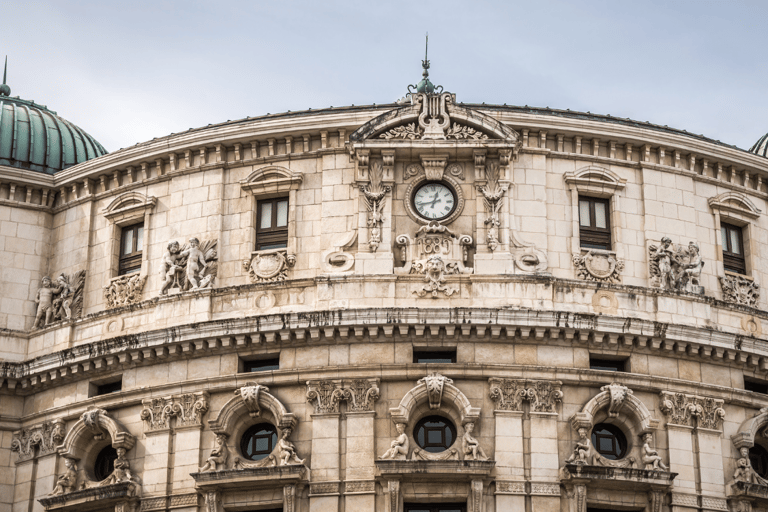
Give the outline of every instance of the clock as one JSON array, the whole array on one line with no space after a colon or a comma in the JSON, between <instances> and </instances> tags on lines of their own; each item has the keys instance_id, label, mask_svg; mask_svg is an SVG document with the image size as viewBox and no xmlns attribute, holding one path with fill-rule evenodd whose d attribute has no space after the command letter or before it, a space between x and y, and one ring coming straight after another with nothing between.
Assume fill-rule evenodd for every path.
<instances>
[{"instance_id":1,"label":"clock","mask_svg":"<svg viewBox=\"0 0 768 512\"><path fill-rule=\"evenodd\" d=\"M423 218L429 220L441 220L451 215L456 206L456 196L454 191L448 186L440 182L427 182L416 189L413 198L413 204L416 211Z\"/></svg>"}]
</instances>

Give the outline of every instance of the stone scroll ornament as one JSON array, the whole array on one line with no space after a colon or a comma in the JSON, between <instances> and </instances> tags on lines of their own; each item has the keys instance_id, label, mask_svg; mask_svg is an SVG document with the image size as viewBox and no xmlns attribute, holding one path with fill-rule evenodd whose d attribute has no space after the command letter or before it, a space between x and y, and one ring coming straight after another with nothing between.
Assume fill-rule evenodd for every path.
<instances>
[{"instance_id":1,"label":"stone scroll ornament","mask_svg":"<svg viewBox=\"0 0 768 512\"><path fill-rule=\"evenodd\" d=\"M484 223L488 228L486 237L488 249L492 252L496 250L500 242L499 237L500 218L499 214L502 204L502 199L508 188L499 185L499 166L494 163L490 163L485 167L486 182L487 183L477 188L482 194L487 216Z\"/></svg>"},{"instance_id":2,"label":"stone scroll ornament","mask_svg":"<svg viewBox=\"0 0 768 512\"><path fill-rule=\"evenodd\" d=\"M660 411L669 417L668 423L714 430L720 430L725 417L724 400L681 393L662 391L660 395Z\"/></svg>"},{"instance_id":3,"label":"stone scroll ornament","mask_svg":"<svg viewBox=\"0 0 768 512\"><path fill-rule=\"evenodd\" d=\"M530 402L532 412L556 412L556 404L562 402L563 394L561 390L562 382L556 381L517 379L507 379L489 378L491 400L495 402L497 410L522 411L522 401Z\"/></svg>"},{"instance_id":4,"label":"stone scroll ornament","mask_svg":"<svg viewBox=\"0 0 768 512\"><path fill-rule=\"evenodd\" d=\"M11 444L11 451L16 452L18 457L18 461L23 461L30 460L38 456L47 455L55 452L57 446L63 442L65 435L65 424L63 420L58 419L51 422L47 422L14 432Z\"/></svg>"},{"instance_id":5,"label":"stone scroll ornament","mask_svg":"<svg viewBox=\"0 0 768 512\"><path fill-rule=\"evenodd\" d=\"M194 237L189 239L188 244L181 246L175 240L169 243L161 263L161 270L163 278L163 283L161 289L161 295L167 294L170 289L177 289L182 292L192 290L212 287L216 278L218 269L218 257L217 253L218 239L201 241Z\"/></svg>"},{"instance_id":6,"label":"stone scroll ornament","mask_svg":"<svg viewBox=\"0 0 768 512\"><path fill-rule=\"evenodd\" d=\"M572 258L578 277L584 280L608 283L619 283L621 280L621 274L625 265L624 261L616 259L614 255L605 251L590 250L585 254L574 254Z\"/></svg>"},{"instance_id":7,"label":"stone scroll ornament","mask_svg":"<svg viewBox=\"0 0 768 512\"><path fill-rule=\"evenodd\" d=\"M719 277L724 301L731 302L736 304L754 307L756 306L760 296L760 287L758 283L743 276L737 275L728 275Z\"/></svg>"},{"instance_id":8,"label":"stone scroll ornament","mask_svg":"<svg viewBox=\"0 0 768 512\"><path fill-rule=\"evenodd\" d=\"M243 267L248 273L252 283L284 281L288 276L288 270L294 266L296 262L296 256L292 254L287 254L286 249L278 249L269 251L260 251L253 253L252 257L243 261Z\"/></svg>"},{"instance_id":9,"label":"stone scroll ornament","mask_svg":"<svg viewBox=\"0 0 768 512\"><path fill-rule=\"evenodd\" d=\"M663 237L659 246L649 245L649 260L651 284L656 287L673 291L700 294L704 294L704 288L700 283L700 277L704 262L700 254L698 245L691 241L687 247L673 245L670 237Z\"/></svg>"},{"instance_id":10,"label":"stone scroll ornament","mask_svg":"<svg viewBox=\"0 0 768 512\"><path fill-rule=\"evenodd\" d=\"M235 391L235 396L240 396L249 412L249 416L253 418L260 417L261 413L261 409L259 403L259 395L262 393L269 393L269 388L265 386L257 384L253 382L248 382L246 385Z\"/></svg>"},{"instance_id":11,"label":"stone scroll ornament","mask_svg":"<svg viewBox=\"0 0 768 512\"><path fill-rule=\"evenodd\" d=\"M104 286L104 295L108 309L135 304L141 301L142 292L148 276L132 273L112 279L108 285Z\"/></svg>"},{"instance_id":12,"label":"stone scroll ornament","mask_svg":"<svg viewBox=\"0 0 768 512\"><path fill-rule=\"evenodd\" d=\"M368 219L367 224L370 230L368 244L371 252L375 252L382 241L383 209L387 194L392 188L383 184L383 177L384 173L382 163L376 161L371 164L370 173L370 183L360 187L363 201L368 211Z\"/></svg>"},{"instance_id":13,"label":"stone scroll ornament","mask_svg":"<svg viewBox=\"0 0 768 512\"><path fill-rule=\"evenodd\" d=\"M85 269L69 275L61 273L54 282L47 276L43 278L35 298L36 312L33 329L38 329L59 321L76 319L82 316L84 285L86 274Z\"/></svg>"}]
</instances>

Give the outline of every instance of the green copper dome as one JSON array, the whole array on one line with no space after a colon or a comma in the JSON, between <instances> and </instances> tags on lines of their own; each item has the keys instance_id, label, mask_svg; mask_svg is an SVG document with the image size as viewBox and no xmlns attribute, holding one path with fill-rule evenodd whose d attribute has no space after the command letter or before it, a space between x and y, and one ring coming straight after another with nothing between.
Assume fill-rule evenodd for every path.
<instances>
[{"instance_id":1,"label":"green copper dome","mask_svg":"<svg viewBox=\"0 0 768 512\"><path fill-rule=\"evenodd\" d=\"M0 87L0 164L50 174L108 153L96 140L80 128L60 117L44 106L16 97L10 97L10 88L4 82Z\"/></svg>"}]
</instances>

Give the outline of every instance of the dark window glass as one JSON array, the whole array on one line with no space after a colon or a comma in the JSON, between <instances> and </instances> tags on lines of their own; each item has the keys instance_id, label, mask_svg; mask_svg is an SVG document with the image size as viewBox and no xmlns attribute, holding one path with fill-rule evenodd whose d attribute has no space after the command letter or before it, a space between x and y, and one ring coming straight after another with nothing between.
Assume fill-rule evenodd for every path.
<instances>
[{"instance_id":1,"label":"dark window glass","mask_svg":"<svg viewBox=\"0 0 768 512\"><path fill-rule=\"evenodd\" d=\"M744 389L746 390L764 394L768 394L768 382L752 379L745 377L744 380Z\"/></svg>"},{"instance_id":2,"label":"dark window glass","mask_svg":"<svg viewBox=\"0 0 768 512\"><path fill-rule=\"evenodd\" d=\"M428 452L435 453L443 452L451 446L456 439L456 427L448 420L440 416L429 416L419 421L414 428L414 438L418 446Z\"/></svg>"},{"instance_id":3,"label":"dark window glass","mask_svg":"<svg viewBox=\"0 0 768 512\"><path fill-rule=\"evenodd\" d=\"M744 253L743 238L743 231L741 227L736 226L724 223L721 223L721 233L723 253L723 261L725 270L741 274L746 274L746 262Z\"/></svg>"},{"instance_id":4,"label":"dark window glass","mask_svg":"<svg viewBox=\"0 0 768 512\"><path fill-rule=\"evenodd\" d=\"M258 201L257 205L256 244L255 250L265 250L283 248L287 248L288 232L288 198L284 198L267 199Z\"/></svg>"},{"instance_id":5,"label":"dark window glass","mask_svg":"<svg viewBox=\"0 0 768 512\"><path fill-rule=\"evenodd\" d=\"M272 452L276 445L277 441L277 431L273 425L267 423L263 423L252 426L246 431L241 439L241 452L246 459L253 461L257 461L266 457Z\"/></svg>"},{"instance_id":6,"label":"dark window glass","mask_svg":"<svg viewBox=\"0 0 768 512\"><path fill-rule=\"evenodd\" d=\"M597 452L604 457L611 460L617 460L622 458L626 455L627 447L627 443L626 438L619 428L610 424L601 423L593 427L591 440L594 447Z\"/></svg>"},{"instance_id":7,"label":"dark window glass","mask_svg":"<svg viewBox=\"0 0 768 512\"><path fill-rule=\"evenodd\" d=\"M270 371L279 369L279 357L277 358L265 359L261 360L247 361L243 361L243 372L247 373L252 372Z\"/></svg>"},{"instance_id":8,"label":"dark window glass","mask_svg":"<svg viewBox=\"0 0 768 512\"><path fill-rule=\"evenodd\" d=\"M117 450L110 445L106 447L97 455L94 468L94 475L97 481L101 481L107 478L114 470L114 462L117 458Z\"/></svg>"},{"instance_id":9,"label":"dark window glass","mask_svg":"<svg viewBox=\"0 0 768 512\"><path fill-rule=\"evenodd\" d=\"M456 350L447 350L445 351L414 351L413 356L413 363L456 363Z\"/></svg>"},{"instance_id":10,"label":"dark window glass","mask_svg":"<svg viewBox=\"0 0 768 512\"><path fill-rule=\"evenodd\" d=\"M596 370L607 371L626 372L626 360L616 360L602 359L590 357L590 369Z\"/></svg>"},{"instance_id":11,"label":"dark window glass","mask_svg":"<svg viewBox=\"0 0 768 512\"><path fill-rule=\"evenodd\" d=\"M580 247L587 249L594 249L611 250L610 213L608 199L604 199L579 196L579 215L580 237Z\"/></svg>"},{"instance_id":12,"label":"dark window glass","mask_svg":"<svg viewBox=\"0 0 768 512\"><path fill-rule=\"evenodd\" d=\"M121 391L122 387L122 383L121 380L119 381L97 385L95 391L94 396L104 395Z\"/></svg>"},{"instance_id":13,"label":"dark window glass","mask_svg":"<svg viewBox=\"0 0 768 512\"><path fill-rule=\"evenodd\" d=\"M751 465L757 474L764 478L768 478L768 451L760 445L756 444L751 448L749 450L749 457Z\"/></svg>"},{"instance_id":14,"label":"dark window glass","mask_svg":"<svg viewBox=\"0 0 768 512\"><path fill-rule=\"evenodd\" d=\"M466 504L450 504L446 503L433 505L429 504L424 504L404 503L404 512L466 512Z\"/></svg>"},{"instance_id":15,"label":"dark window glass","mask_svg":"<svg viewBox=\"0 0 768 512\"><path fill-rule=\"evenodd\" d=\"M119 263L118 275L122 275L140 271L141 267L143 244L143 224L137 224L135 225L122 228Z\"/></svg>"}]
</instances>

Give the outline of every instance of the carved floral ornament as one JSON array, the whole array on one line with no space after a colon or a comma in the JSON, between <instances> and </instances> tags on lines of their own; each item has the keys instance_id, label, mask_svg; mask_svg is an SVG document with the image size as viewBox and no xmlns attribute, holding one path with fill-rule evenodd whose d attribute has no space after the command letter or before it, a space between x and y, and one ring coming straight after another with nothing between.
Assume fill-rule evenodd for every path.
<instances>
[{"instance_id":1,"label":"carved floral ornament","mask_svg":"<svg viewBox=\"0 0 768 512\"><path fill-rule=\"evenodd\" d=\"M715 430L720 430L725 417L724 400L681 393L662 391L660 395L660 411L668 416L668 423L679 425Z\"/></svg>"},{"instance_id":2,"label":"carved floral ornament","mask_svg":"<svg viewBox=\"0 0 768 512\"><path fill-rule=\"evenodd\" d=\"M104 288L104 295L108 309L135 304L141 301L143 289L148 276L137 273L132 273L111 278L110 282Z\"/></svg>"},{"instance_id":3,"label":"carved floral ornament","mask_svg":"<svg viewBox=\"0 0 768 512\"><path fill-rule=\"evenodd\" d=\"M307 401L314 404L316 414L334 414L339 412L339 406L342 401L347 401L347 412L360 412L373 411L374 402L380 397L379 386L379 379L357 379L353 380L337 380L307 381Z\"/></svg>"},{"instance_id":4,"label":"carved floral ornament","mask_svg":"<svg viewBox=\"0 0 768 512\"><path fill-rule=\"evenodd\" d=\"M180 394L162 398L146 399L142 401L143 407L140 416L144 423L146 432L163 431L171 428L171 422L175 419L175 427L179 428L191 426L202 426L202 418L208 410L208 392L203 392Z\"/></svg>"},{"instance_id":5,"label":"carved floral ornament","mask_svg":"<svg viewBox=\"0 0 768 512\"><path fill-rule=\"evenodd\" d=\"M17 453L17 463L33 459L33 458L47 455L55 453L57 446L61 444L65 436L65 423L62 419L58 419L40 424L14 432L10 450Z\"/></svg>"},{"instance_id":6,"label":"carved floral ornament","mask_svg":"<svg viewBox=\"0 0 768 512\"><path fill-rule=\"evenodd\" d=\"M243 269L248 272L249 277L252 283L267 282L274 282L286 280L288 275L288 270L294 266L296 262L296 256L293 254L288 254L286 249L272 249L274 250L257 251L253 253L250 259L243 260Z\"/></svg>"}]
</instances>

